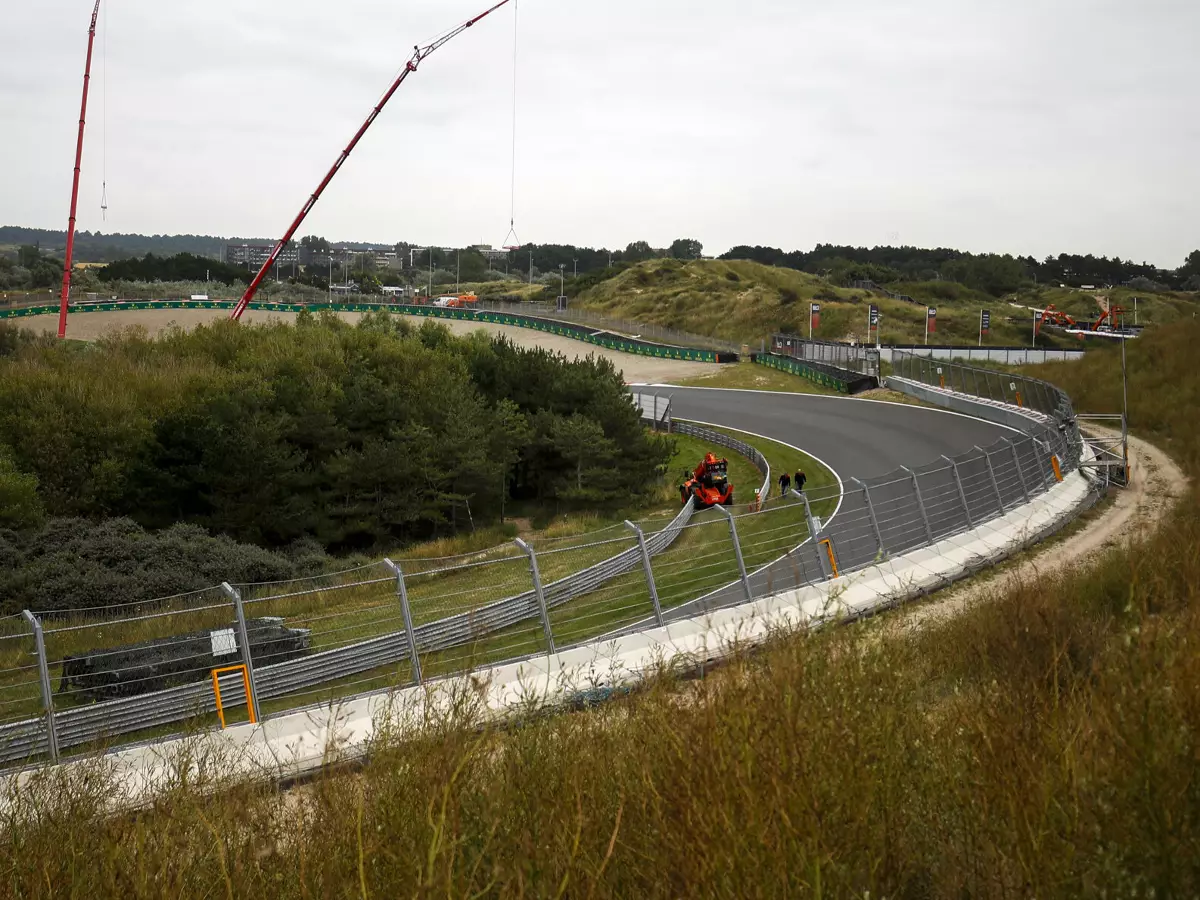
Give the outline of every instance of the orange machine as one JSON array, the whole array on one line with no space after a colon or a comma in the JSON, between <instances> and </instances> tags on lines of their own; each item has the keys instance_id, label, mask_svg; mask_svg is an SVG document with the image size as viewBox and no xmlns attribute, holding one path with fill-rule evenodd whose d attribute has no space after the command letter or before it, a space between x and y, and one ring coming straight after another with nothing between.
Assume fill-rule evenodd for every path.
<instances>
[{"instance_id":1,"label":"orange machine","mask_svg":"<svg viewBox=\"0 0 1200 900\"><path fill-rule=\"evenodd\" d=\"M717 457L709 452L692 473L685 472L685 482L680 485L681 503L686 504L690 499L696 509L705 509L717 505L732 505L734 501L733 486L728 482L727 459Z\"/></svg>"},{"instance_id":2,"label":"orange machine","mask_svg":"<svg viewBox=\"0 0 1200 900\"><path fill-rule=\"evenodd\" d=\"M1072 317L1061 311L1057 310L1053 304L1049 304L1041 314L1037 321L1035 328L1035 333L1039 333L1043 325L1050 324L1059 326L1065 328L1075 327L1077 323Z\"/></svg>"},{"instance_id":3,"label":"orange machine","mask_svg":"<svg viewBox=\"0 0 1200 900\"><path fill-rule=\"evenodd\" d=\"M1099 317L1092 327L1091 331L1099 331L1107 319L1111 331L1120 331L1122 328L1124 314L1126 310L1122 307L1118 305L1110 303L1107 309L1104 309Z\"/></svg>"}]
</instances>

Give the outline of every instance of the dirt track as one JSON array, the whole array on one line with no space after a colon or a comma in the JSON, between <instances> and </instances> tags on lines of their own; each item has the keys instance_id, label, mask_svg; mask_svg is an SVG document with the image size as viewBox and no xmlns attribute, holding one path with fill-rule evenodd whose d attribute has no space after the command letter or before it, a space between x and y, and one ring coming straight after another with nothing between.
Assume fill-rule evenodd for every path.
<instances>
[{"instance_id":1,"label":"dirt track","mask_svg":"<svg viewBox=\"0 0 1200 900\"><path fill-rule=\"evenodd\" d=\"M918 628L959 614L974 604L997 594L1010 584L1035 580L1040 572L1086 566L1107 551L1154 529L1187 488L1187 478L1170 457L1146 441L1130 437L1130 485L1125 489L1113 488L1113 501L1100 516L1066 539L1029 552L997 578L969 579L960 585L935 594L931 600L904 611L895 619L896 627ZM1106 438L1120 435L1089 425L1090 430Z\"/></svg>"},{"instance_id":2,"label":"dirt track","mask_svg":"<svg viewBox=\"0 0 1200 900\"><path fill-rule=\"evenodd\" d=\"M658 359L613 351L567 338L517 327L451 320L434 320L446 325L455 333L464 334L481 329L493 334L503 334L519 346L547 348L575 359L593 354L610 359L624 374L626 381L637 383L657 383L712 374L722 367L714 364ZM153 310L77 313L69 318L68 337L80 340L94 340L110 332L134 326L141 327L154 334L174 325L190 328L228 317L227 310ZM20 327L48 333L56 333L58 319L54 316L39 316L12 321ZM247 311L243 321L260 323L272 320L294 321L295 313ZM347 313L342 316L348 322L357 322L361 314ZM405 317L417 324L427 320L417 317Z\"/></svg>"}]
</instances>

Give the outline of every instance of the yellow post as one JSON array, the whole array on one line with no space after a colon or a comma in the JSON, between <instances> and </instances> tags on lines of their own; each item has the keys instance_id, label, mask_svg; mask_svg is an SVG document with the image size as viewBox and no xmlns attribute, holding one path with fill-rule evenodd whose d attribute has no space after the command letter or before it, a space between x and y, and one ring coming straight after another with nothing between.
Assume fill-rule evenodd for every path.
<instances>
[{"instance_id":1,"label":"yellow post","mask_svg":"<svg viewBox=\"0 0 1200 900\"><path fill-rule=\"evenodd\" d=\"M223 730L226 726L219 682L219 676L228 672L241 671L243 678L250 724L257 724L257 718L256 711L251 700L251 695L248 670L245 665L238 665L211 670L218 715Z\"/></svg>"},{"instance_id":2,"label":"yellow post","mask_svg":"<svg viewBox=\"0 0 1200 900\"><path fill-rule=\"evenodd\" d=\"M833 577L839 577L838 567L830 539L824 539L819 542L819 546L824 547L830 563Z\"/></svg>"}]
</instances>

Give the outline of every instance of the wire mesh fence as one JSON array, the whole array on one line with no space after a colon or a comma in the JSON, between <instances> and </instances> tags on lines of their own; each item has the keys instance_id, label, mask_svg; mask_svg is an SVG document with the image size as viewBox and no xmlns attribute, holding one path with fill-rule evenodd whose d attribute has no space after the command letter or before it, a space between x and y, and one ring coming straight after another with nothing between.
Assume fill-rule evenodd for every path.
<instances>
[{"instance_id":1,"label":"wire mesh fence","mask_svg":"<svg viewBox=\"0 0 1200 900\"><path fill-rule=\"evenodd\" d=\"M1069 402L1027 380L1020 383L1025 430L986 446L843 486L757 501L748 507L696 509L689 502L673 517L659 515L576 534L550 535L453 557L386 560L350 570L280 583L227 585L151 602L0 618L0 762L56 758L60 752L103 746L106 742L153 737L186 721L228 724L521 658L813 584L983 526L1044 492L1068 472ZM906 371L926 385L976 389L978 373L913 367ZM770 483L769 466L760 451L727 435L678 421L672 426L752 456Z\"/></svg>"}]
</instances>

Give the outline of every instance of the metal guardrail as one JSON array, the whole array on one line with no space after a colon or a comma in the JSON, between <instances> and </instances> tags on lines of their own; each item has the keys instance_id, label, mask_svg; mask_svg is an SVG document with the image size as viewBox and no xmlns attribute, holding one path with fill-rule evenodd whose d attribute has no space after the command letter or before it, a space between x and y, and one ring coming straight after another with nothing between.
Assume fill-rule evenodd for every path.
<instances>
[{"instance_id":1,"label":"metal guardrail","mask_svg":"<svg viewBox=\"0 0 1200 900\"><path fill-rule=\"evenodd\" d=\"M0 620L0 644L7 666L0 670L0 710L29 707L40 696L43 714L0 725L0 761L14 763L173 723L216 708L210 684L202 680L115 700L68 707L50 693L50 669L61 664L67 643L77 635L120 635L123 628L159 628L167 641L201 621L213 630L213 654L195 657L195 674L214 669L219 633L230 634L232 654L243 648L228 625L232 618L245 636L243 605L261 619L281 606L312 598L312 607L298 621L337 647L282 662L243 656L258 701L301 696L312 687L339 683L349 696L367 682L350 679L405 663L413 646L421 656L443 653L541 618L548 647L555 646L548 612L577 601L580 619L606 604L637 610L636 597L608 594L620 577L642 568L657 606L654 578L673 574L664 606L669 617L696 613L699 593L705 608L736 602L865 567L884 556L907 552L976 526L1030 500L1079 465L1083 450L1068 397L1042 381L1021 379L1020 407L983 397L982 372L937 370L918 358L903 363L902 386L1018 429L1024 435L848 486L846 496L808 491L802 515L794 499L769 500L770 466L759 450L736 438L688 422L673 421L670 428L746 454L764 471L763 509L727 519L737 569L729 569L729 547L693 541L681 559L671 550L683 532L725 526L708 515L693 523L692 504L684 504L671 522L645 537L646 551L629 537L613 538L607 530L515 554L482 553L446 560L413 560L391 571L382 564L301 582L225 589L239 598L233 608L218 590L129 609L75 612L76 619L56 620L31 634L19 617ZM593 561L542 585L537 564L586 558ZM834 520L822 523L811 514L808 503L842 501ZM226 705L246 699L240 678L221 683ZM546 650L529 639L511 646L512 659ZM147 676L136 666L124 673L131 684ZM469 668L471 659L455 657L447 665ZM431 620L413 626L410 609ZM403 674L396 668L384 683L394 683ZM959 386L982 392L964 395Z\"/></svg>"},{"instance_id":2,"label":"metal guardrail","mask_svg":"<svg viewBox=\"0 0 1200 900\"><path fill-rule=\"evenodd\" d=\"M567 306L565 310L559 310L555 304L538 301L517 302L494 300L479 300L480 308L531 315L589 325L628 336L661 343L690 347L717 349L732 353L740 353L740 345L733 342L709 336L700 335L674 328L630 320L608 317L595 311Z\"/></svg>"},{"instance_id":3,"label":"metal guardrail","mask_svg":"<svg viewBox=\"0 0 1200 900\"><path fill-rule=\"evenodd\" d=\"M1070 397L1053 385L1039 379L971 366L948 360L936 360L910 353L897 353L894 364L894 376L938 390L938 403L967 414L997 422L1027 433L1044 444L1066 470L1077 469L1084 449Z\"/></svg>"},{"instance_id":4,"label":"metal guardrail","mask_svg":"<svg viewBox=\"0 0 1200 900\"><path fill-rule=\"evenodd\" d=\"M737 351L726 351L714 346L715 341L699 346L659 343L640 337L632 337L563 320L559 317L532 315L526 304L517 304L518 311L506 311L487 308L453 308L422 304L391 303L377 300L363 303L277 303L255 300L248 309L265 312L288 313L327 311L351 313L366 313L381 309L403 315L517 326L556 334L609 349L657 358L709 362L737 362ZM147 301L102 301L72 306L72 313L108 312L168 309L224 310L234 308L234 301L151 300ZM57 314L56 307L42 306L6 309L0 308L0 319Z\"/></svg>"},{"instance_id":5,"label":"metal guardrail","mask_svg":"<svg viewBox=\"0 0 1200 900\"><path fill-rule=\"evenodd\" d=\"M241 659L253 667L256 706L263 701L292 695L310 688L406 662L413 646L421 656L463 646L542 615L542 609L556 609L643 565L642 546L636 545L559 579L461 613L413 627L407 614L402 617L408 628L273 665ZM47 689L42 691L46 715L0 725L0 762L11 763L29 759L50 748L51 729L55 737L53 756L62 748L83 746L214 712L217 704L210 683L198 681L124 698L55 710ZM236 614L241 622L241 594L246 594L246 607L311 596L365 589L385 597L395 580L390 576L375 577L377 566L358 570L358 580L324 582L315 588L307 578L293 591L287 583L273 586L256 598L253 586L240 586ZM769 464L757 448L708 428L667 420L669 428L742 452L764 472L769 486ZM691 521L694 507L685 503L667 526L644 537L645 549L652 558L668 550ZM432 572L406 566L410 580L458 571L474 566L501 565L515 561L507 557L490 561L460 560ZM246 703L245 688L237 676L221 681L224 706ZM36 661L48 686L51 666L61 664L40 645ZM152 601L138 606L147 615L181 615L218 608L205 605L175 613L155 613ZM144 615L126 619L113 617L95 630L143 620ZM407 607L402 569L397 590ZM399 601L387 619L396 619L401 607ZM212 667L197 660L197 673ZM129 680L145 676L135 671ZM597 547L614 541L598 540Z\"/></svg>"}]
</instances>

